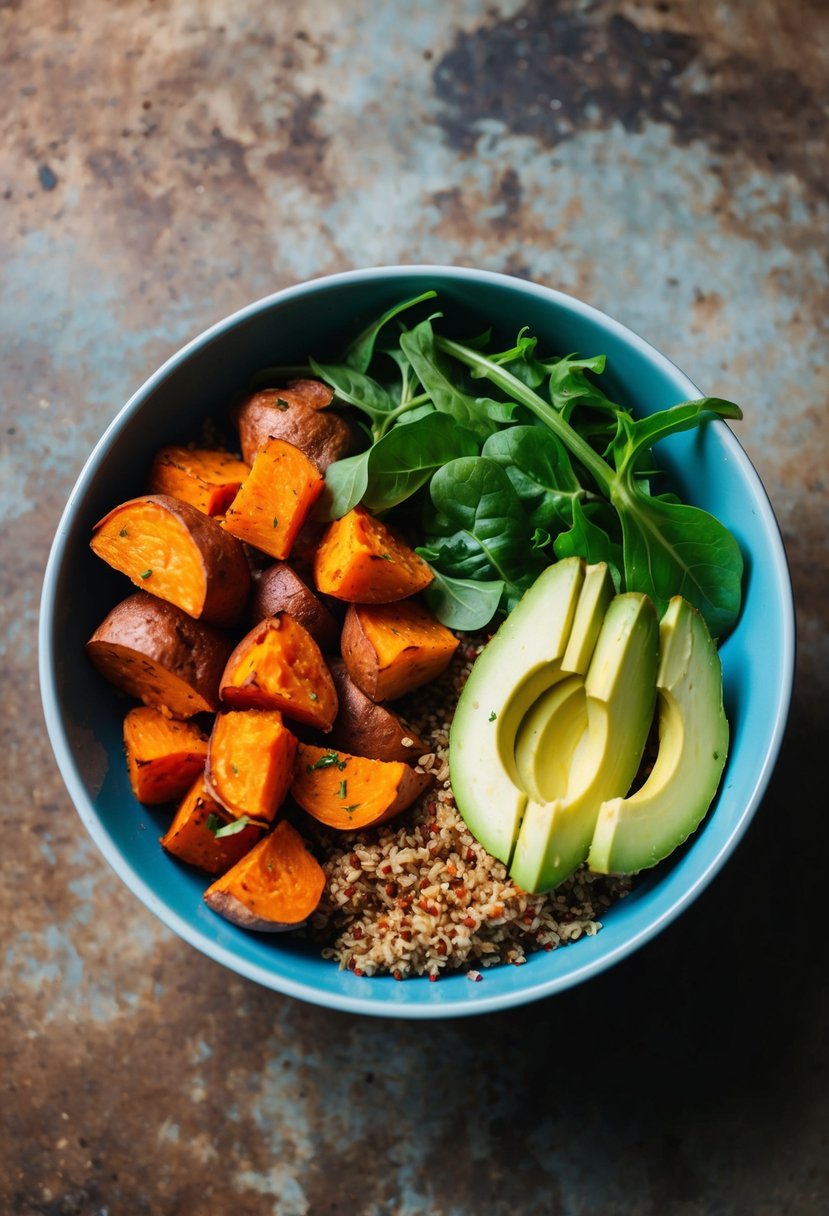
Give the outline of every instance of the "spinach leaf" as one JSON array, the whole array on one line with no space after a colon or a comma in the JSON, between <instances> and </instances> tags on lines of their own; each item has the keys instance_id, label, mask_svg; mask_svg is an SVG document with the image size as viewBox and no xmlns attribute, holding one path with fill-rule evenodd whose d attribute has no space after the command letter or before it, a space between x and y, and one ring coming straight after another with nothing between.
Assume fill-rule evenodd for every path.
<instances>
[{"instance_id":1,"label":"spinach leaf","mask_svg":"<svg viewBox=\"0 0 829 1216\"><path fill-rule=\"evenodd\" d=\"M519 498L506 473L496 462L485 457L463 457L450 462L434 474L430 486L432 510L426 514L426 546L433 554L432 564L444 574L459 578L503 581L502 606L509 612L546 564L542 556L532 548L530 527Z\"/></svg>"},{"instance_id":2,"label":"spinach leaf","mask_svg":"<svg viewBox=\"0 0 829 1216\"><path fill-rule=\"evenodd\" d=\"M482 449L482 455L494 460L505 470L525 509L531 526L556 532L571 525L573 518L573 503L585 493L574 473L566 448L552 432L543 427L517 425L499 431L488 438Z\"/></svg>"},{"instance_id":3,"label":"spinach leaf","mask_svg":"<svg viewBox=\"0 0 829 1216\"><path fill-rule=\"evenodd\" d=\"M344 353L341 362L360 373L367 372L373 356L376 339L384 326L401 313L422 302L436 297L437 293L432 289L419 296L396 305L384 313L379 319L368 326L349 344Z\"/></svg>"},{"instance_id":4,"label":"spinach leaf","mask_svg":"<svg viewBox=\"0 0 829 1216\"><path fill-rule=\"evenodd\" d=\"M624 577L627 590L644 592L653 598L660 614L673 594L683 594L703 615L714 638L722 637L734 624L740 610L743 562L737 541L716 518L696 508L650 497L637 483L635 465L640 454L653 442L676 431L700 424L708 417L741 418L740 407L718 398L707 398L671 408L637 421L618 408L616 434L610 449L616 469L600 457L560 411L546 402L540 395L484 355L447 339L437 338L438 349L457 358L468 367L482 372L507 395L526 406L559 437L619 515L622 531Z\"/></svg>"},{"instance_id":5,"label":"spinach leaf","mask_svg":"<svg viewBox=\"0 0 829 1216\"><path fill-rule=\"evenodd\" d=\"M338 460L329 465L325 473L325 487L315 514L318 519L334 520L340 518L360 502L364 496L368 482L368 466L373 448L368 448L364 452Z\"/></svg>"},{"instance_id":6,"label":"spinach leaf","mask_svg":"<svg viewBox=\"0 0 829 1216\"><path fill-rule=\"evenodd\" d=\"M579 501L575 498L573 505L572 527L567 531L563 532L554 539L553 548L556 557L560 559L571 556L579 556L589 563L606 562L610 570L617 592L620 588L623 562L621 545L612 541L607 532L590 518Z\"/></svg>"},{"instance_id":7,"label":"spinach leaf","mask_svg":"<svg viewBox=\"0 0 829 1216\"><path fill-rule=\"evenodd\" d=\"M388 389L368 375L345 364L322 364L311 358L310 365L315 374L329 385L340 399L360 409L374 421L381 418L395 408L395 401Z\"/></svg>"},{"instance_id":8,"label":"spinach leaf","mask_svg":"<svg viewBox=\"0 0 829 1216\"><path fill-rule=\"evenodd\" d=\"M424 593L426 603L439 621L448 628L470 632L484 628L492 619L497 611L504 588L503 580L478 580L454 578L433 567L434 579ZM419 549L418 553L423 557L424 551Z\"/></svg>"}]
</instances>

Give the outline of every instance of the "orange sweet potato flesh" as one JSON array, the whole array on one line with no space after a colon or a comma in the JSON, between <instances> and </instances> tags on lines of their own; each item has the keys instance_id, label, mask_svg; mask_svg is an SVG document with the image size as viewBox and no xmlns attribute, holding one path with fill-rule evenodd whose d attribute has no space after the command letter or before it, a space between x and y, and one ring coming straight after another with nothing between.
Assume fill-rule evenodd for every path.
<instances>
[{"instance_id":1,"label":"orange sweet potato flesh","mask_svg":"<svg viewBox=\"0 0 829 1216\"><path fill-rule=\"evenodd\" d=\"M339 707L337 717L327 741L332 748L372 759L416 763L419 757L429 750L426 744L400 717L387 707L374 702L360 690L350 677L345 663L340 659L329 659L328 664L337 692Z\"/></svg>"},{"instance_id":2,"label":"orange sweet potato flesh","mask_svg":"<svg viewBox=\"0 0 829 1216\"><path fill-rule=\"evenodd\" d=\"M332 828L351 831L383 823L407 809L432 781L428 773L417 772L404 762L388 762L356 756L341 751L300 744L297 752L296 775L290 791L294 799L312 817Z\"/></svg>"},{"instance_id":3,"label":"orange sweet potato flesh","mask_svg":"<svg viewBox=\"0 0 829 1216\"><path fill-rule=\"evenodd\" d=\"M428 565L400 538L384 524L361 507L356 507L340 519L331 524L319 546L314 565L314 578L319 591L345 601L361 603L387 603L403 599L423 590L434 577Z\"/></svg>"},{"instance_id":4,"label":"orange sweet potato flesh","mask_svg":"<svg viewBox=\"0 0 829 1216\"><path fill-rule=\"evenodd\" d=\"M342 654L352 680L371 699L379 701L396 699L437 678L448 666L460 642L454 634L438 622L425 608L412 600L386 605L350 605L344 624L341 638Z\"/></svg>"},{"instance_id":5,"label":"orange sweet potato flesh","mask_svg":"<svg viewBox=\"0 0 829 1216\"><path fill-rule=\"evenodd\" d=\"M191 786L195 778L203 774L207 755L207 737L194 723L171 719L156 707L142 706L130 710L124 719L123 735L130 782L137 801L147 805L160 804L181 798Z\"/></svg>"},{"instance_id":6,"label":"orange sweet potato flesh","mask_svg":"<svg viewBox=\"0 0 829 1216\"><path fill-rule=\"evenodd\" d=\"M99 672L120 690L177 718L186 719L198 713L217 711L220 678L233 647L232 641L221 632L193 619L177 607L139 591L114 607L86 644L87 655Z\"/></svg>"},{"instance_id":7,"label":"orange sweet potato flesh","mask_svg":"<svg viewBox=\"0 0 829 1216\"><path fill-rule=\"evenodd\" d=\"M278 561L264 571L255 583L251 603L251 619L257 623L270 616L286 612L305 628L323 652L330 653L338 648L340 627L333 615L290 565Z\"/></svg>"},{"instance_id":8,"label":"orange sweet potato flesh","mask_svg":"<svg viewBox=\"0 0 829 1216\"><path fill-rule=\"evenodd\" d=\"M206 770L206 783L211 794L235 819L245 815L262 822L271 823L284 799L293 778L297 741L285 725L280 712L271 710L250 710L225 712L216 717L210 737Z\"/></svg>"},{"instance_id":9,"label":"orange sweet potato flesh","mask_svg":"<svg viewBox=\"0 0 829 1216\"><path fill-rule=\"evenodd\" d=\"M296 927L306 921L317 907L325 885L325 875L321 867L308 851L302 836L284 819L233 867L211 885L204 894L205 903L214 911L242 928L267 932L276 932Z\"/></svg>"},{"instance_id":10,"label":"orange sweet potato flesh","mask_svg":"<svg viewBox=\"0 0 829 1216\"><path fill-rule=\"evenodd\" d=\"M227 510L224 522L226 531L277 559L286 559L314 503L322 492L324 481L315 465L294 445L277 438L267 439L255 456L250 474Z\"/></svg>"},{"instance_id":11,"label":"orange sweet potato flesh","mask_svg":"<svg viewBox=\"0 0 829 1216\"><path fill-rule=\"evenodd\" d=\"M188 503L209 516L222 516L249 472L249 466L227 451L216 449L192 448L167 444L156 453L151 467L149 490L151 494L165 494Z\"/></svg>"},{"instance_id":12,"label":"orange sweet potato flesh","mask_svg":"<svg viewBox=\"0 0 829 1216\"><path fill-rule=\"evenodd\" d=\"M320 472L324 473L329 464L348 455L355 447L355 436L348 422L341 416L324 409L321 403L329 404L333 395L327 386L318 381L295 381L289 388L266 389L245 397L234 409L233 416L238 428L241 451L245 462L252 464L257 451L269 437L277 437L295 445L311 460Z\"/></svg>"},{"instance_id":13,"label":"orange sweet potato flesh","mask_svg":"<svg viewBox=\"0 0 829 1216\"><path fill-rule=\"evenodd\" d=\"M167 495L146 495L123 503L107 514L94 528L91 546L94 552L115 569L127 575L136 586L179 607L191 617L224 626L235 624L245 607L250 587L249 569L241 545L215 521L193 506Z\"/></svg>"},{"instance_id":14,"label":"orange sweet potato flesh","mask_svg":"<svg viewBox=\"0 0 829 1216\"><path fill-rule=\"evenodd\" d=\"M206 873L216 875L224 873L239 861L258 841L262 833L261 826L251 823L232 835L217 837L208 825L211 815L223 824L232 822L225 809L212 798L201 774L190 787L161 843L168 853Z\"/></svg>"},{"instance_id":15,"label":"orange sweet potato flesh","mask_svg":"<svg viewBox=\"0 0 829 1216\"><path fill-rule=\"evenodd\" d=\"M336 716L338 704L334 683L319 648L305 628L286 612L260 622L242 639L229 658L221 681L220 696L224 704L237 709L277 709L294 720L324 731L330 730Z\"/></svg>"}]
</instances>

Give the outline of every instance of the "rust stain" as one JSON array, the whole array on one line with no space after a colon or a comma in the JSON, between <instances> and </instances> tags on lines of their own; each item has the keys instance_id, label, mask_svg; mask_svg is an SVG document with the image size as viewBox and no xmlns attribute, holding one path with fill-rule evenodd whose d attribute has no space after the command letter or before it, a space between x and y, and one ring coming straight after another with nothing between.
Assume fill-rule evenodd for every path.
<instances>
[{"instance_id":1,"label":"rust stain","mask_svg":"<svg viewBox=\"0 0 829 1216\"><path fill-rule=\"evenodd\" d=\"M825 74L816 70L822 63L820 47L809 49L816 37L799 37L797 63L785 62L791 46L780 34L779 20L763 21L770 4L754 5L738 51L722 37L705 37L696 18L700 5L686 3L659 4L643 22L637 5L629 16L608 2L585 6L570 0L552 6L543 0L532 0L514 16L494 19L474 31L461 33L434 69L435 89L444 107L440 120L447 138L460 151L469 152L477 145L481 120L497 120L513 133L531 136L551 149L583 132L620 124L629 132L639 132L645 123L667 124L679 146L703 140L716 155L739 158L766 171L793 173L817 198L829 197L829 162L824 154L829 117ZM815 6L815 24L826 29L829 10ZM823 81L820 91L811 80ZM740 21L731 8L730 20Z\"/></svg>"}]
</instances>

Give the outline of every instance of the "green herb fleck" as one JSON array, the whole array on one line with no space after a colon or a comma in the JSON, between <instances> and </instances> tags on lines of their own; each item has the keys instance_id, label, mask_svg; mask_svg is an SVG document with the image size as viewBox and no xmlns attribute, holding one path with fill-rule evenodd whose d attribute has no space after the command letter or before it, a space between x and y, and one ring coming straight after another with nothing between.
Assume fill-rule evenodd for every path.
<instances>
[{"instance_id":1,"label":"green herb fleck","mask_svg":"<svg viewBox=\"0 0 829 1216\"><path fill-rule=\"evenodd\" d=\"M357 803L344 807L343 809L346 814L351 814L360 807L361 803Z\"/></svg>"},{"instance_id":2,"label":"green herb fleck","mask_svg":"<svg viewBox=\"0 0 829 1216\"><path fill-rule=\"evenodd\" d=\"M232 836L241 832L252 822L247 815L242 815L237 819L220 827L220 828L213 833L216 839Z\"/></svg>"},{"instance_id":3,"label":"green herb fleck","mask_svg":"<svg viewBox=\"0 0 829 1216\"><path fill-rule=\"evenodd\" d=\"M277 396L275 403L276 407L283 411L290 408L290 403L283 398Z\"/></svg>"},{"instance_id":4,"label":"green herb fleck","mask_svg":"<svg viewBox=\"0 0 829 1216\"><path fill-rule=\"evenodd\" d=\"M143 580L149 579L152 574L152 569L148 569L140 573L139 577Z\"/></svg>"},{"instance_id":5,"label":"green herb fleck","mask_svg":"<svg viewBox=\"0 0 829 1216\"><path fill-rule=\"evenodd\" d=\"M339 788L339 798L344 799L347 795L347 780L343 779L341 782Z\"/></svg>"},{"instance_id":6,"label":"green herb fleck","mask_svg":"<svg viewBox=\"0 0 829 1216\"><path fill-rule=\"evenodd\" d=\"M235 762L231 764L231 768L234 776L239 776L239 771L238 766Z\"/></svg>"},{"instance_id":7,"label":"green herb fleck","mask_svg":"<svg viewBox=\"0 0 829 1216\"><path fill-rule=\"evenodd\" d=\"M393 562L394 558L389 554L384 552L380 554L381 558L389 562Z\"/></svg>"},{"instance_id":8,"label":"green herb fleck","mask_svg":"<svg viewBox=\"0 0 829 1216\"><path fill-rule=\"evenodd\" d=\"M272 524L273 528L277 528L279 525L279 521L278 517L273 517Z\"/></svg>"},{"instance_id":9,"label":"green herb fleck","mask_svg":"<svg viewBox=\"0 0 829 1216\"><path fill-rule=\"evenodd\" d=\"M119 533L119 537L126 538L128 535L128 531L126 527L122 527Z\"/></svg>"},{"instance_id":10,"label":"green herb fleck","mask_svg":"<svg viewBox=\"0 0 829 1216\"><path fill-rule=\"evenodd\" d=\"M315 691L310 691L308 695L310 700L314 702L318 701L318 695Z\"/></svg>"},{"instance_id":11,"label":"green herb fleck","mask_svg":"<svg viewBox=\"0 0 829 1216\"><path fill-rule=\"evenodd\" d=\"M345 769L347 764L347 760L341 760L339 754L334 751L329 751L321 756L312 764L307 766L306 770L309 774L314 771L324 769L335 766L341 771Z\"/></svg>"},{"instance_id":12,"label":"green herb fleck","mask_svg":"<svg viewBox=\"0 0 829 1216\"><path fill-rule=\"evenodd\" d=\"M489 717L488 721L491 722L495 721L497 717L496 711L492 711L489 716Z\"/></svg>"},{"instance_id":13,"label":"green herb fleck","mask_svg":"<svg viewBox=\"0 0 829 1216\"><path fill-rule=\"evenodd\" d=\"M206 826L209 831L214 834L219 830L222 824L221 818L216 813L212 812L207 815Z\"/></svg>"}]
</instances>

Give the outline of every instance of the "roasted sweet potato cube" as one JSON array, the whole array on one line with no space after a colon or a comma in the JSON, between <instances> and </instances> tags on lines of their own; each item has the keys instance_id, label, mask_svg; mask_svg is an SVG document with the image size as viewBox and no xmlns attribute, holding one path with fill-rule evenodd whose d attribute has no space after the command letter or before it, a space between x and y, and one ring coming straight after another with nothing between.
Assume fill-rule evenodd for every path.
<instances>
[{"instance_id":1,"label":"roasted sweet potato cube","mask_svg":"<svg viewBox=\"0 0 829 1216\"><path fill-rule=\"evenodd\" d=\"M160 494L132 499L113 509L95 526L91 543L93 551L115 569L125 574L141 589L180 608L191 617L222 626L232 625L238 621L245 608L250 587L249 569L241 545L215 521L188 503Z\"/></svg>"},{"instance_id":2,"label":"roasted sweet potato cube","mask_svg":"<svg viewBox=\"0 0 829 1216\"><path fill-rule=\"evenodd\" d=\"M249 466L227 451L216 449L192 448L168 444L156 453L151 467L149 490L151 494L165 494L188 503L209 516L223 516L249 472Z\"/></svg>"},{"instance_id":3,"label":"roasted sweet potato cube","mask_svg":"<svg viewBox=\"0 0 829 1216\"><path fill-rule=\"evenodd\" d=\"M217 716L210 736L206 772L206 783L210 794L236 818L245 815L260 822L271 823L283 801L292 781L297 741L285 725L280 712L271 710L228 711Z\"/></svg>"},{"instance_id":4,"label":"roasted sweet potato cube","mask_svg":"<svg viewBox=\"0 0 829 1216\"><path fill-rule=\"evenodd\" d=\"M319 648L306 629L287 613L280 613L261 622L246 635L231 654L222 677L220 695L224 704L237 709L277 709L294 720L324 731L330 730L337 713L337 697L334 683Z\"/></svg>"},{"instance_id":5,"label":"roasted sweet potato cube","mask_svg":"<svg viewBox=\"0 0 829 1216\"><path fill-rule=\"evenodd\" d=\"M138 802L149 805L160 804L181 798L190 787L197 776L203 774L207 755L207 737L194 723L172 719L156 707L142 706L130 710L124 719L123 736L131 786Z\"/></svg>"},{"instance_id":6,"label":"roasted sweet potato cube","mask_svg":"<svg viewBox=\"0 0 829 1216\"><path fill-rule=\"evenodd\" d=\"M188 718L198 713L215 711L218 707L219 682L233 645L232 641L219 631L193 619L176 606L139 591L115 606L100 625L86 645L88 658L104 677L122 691L177 718Z\"/></svg>"},{"instance_id":7,"label":"roasted sweet potato cube","mask_svg":"<svg viewBox=\"0 0 829 1216\"><path fill-rule=\"evenodd\" d=\"M454 634L434 618L430 612L414 601L409 600L387 605L350 605L343 628L341 640L343 658L353 681L368 696L377 701L393 700L437 678L448 666L460 642Z\"/></svg>"},{"instance_id":8,"label":"roasted sweet potato cube","mask_svg":"<svg viewBox=\"0 0 829 1216\"><path fill-rule=\"evenodd\" d=\"M341 830L357 830L387 821L407 809L431 783L429 773L419 772L402 762L389 762L364 758L335 750L300 744L298 749L295 778L290 790L296 802L311 816L327 826Z\"/></svg>"},{"instance_id":9,"label":"roasted sweet potato cube","mask_svg":"<svg viewBox=\"0 0 829 1216\"><path fill-rule=\"evenodd\" d=\"M332 462L349 455L355 444L355 432L345 418L324 408L332 401L332 390L320 381L294 381L286 388L270 388L261 390L245 397L234 408L233 415L238 427L241 451L245 460L252 464L257 451L269 437L278 437L302 450L322 474Z\"/></svg>"},{"instance_id":10,"label":"roasted sweet potato cube","mask_svg":"<svg viewBox=\"0 0 829 1216\"><path fill-rule=\"evenodd\" d=\"M232 868L210 886L203 897L212 910L242 928L266 932L276 932L297 927L305 921L317 907L325 885L325 875L320 865L309 852L301 835L284 819Z\"/></svg>"},{"instance_id":11,"label":"roasted sweet potato cube","mask_svg":"<svg viewBox=\"0 0 829 1216\"><path fill-rule=\"evenodd\" d=\"M297 447L278 438L269 438L255 455L250 473L227 510L224 522L226 531L277 559L287 559L295 539L303 525L311 508L323 489L324 481L316 466Z\"/></svg>"},{"instance_id":12,"label":"roasted sweet potato cube","mask_svg":"<svg viewBox=\"0 0 829 1216\"><path fill-rule=\"evenodd\" d=\"M183 800L167 832L160 840L165 850L182 861L208 874L222 874L238 862L259 840L263 829L259 824L234 821L227 811L210 796L202 774L193 783ZM222 834L224 829L230 829L230 834Z\"/></svg>"},{"instance_id":13,"label":"roasted sweet potato cube","mask_svg":"<svg viewBox=\"0 0 829 1216\"><path fill-rule=\"evenodd\" d=\"M315 583L319 591L345 601L361 603L387 603L403 599L423 590L434 577L428 565L390 528L361 507L356 507L331 524L318 549L314 566Z\"/></svg>"},{"instance_id":14,"label":"roasted sweet potato cube","mask_svg":"<svg viewBox=\"0 0 829 1216\"><path fill-rule=\"evenodd\" d=\"M323 652L328 653L338 648L340 626L334 616L291 566L283 562L277 562L265 569L255 584L251 604L251 619L256 623L285 611L305 628Z\"/></svg>"},{"instance_id":15,"label":"roasted sweet potato cube","mask_svg":"<svg viewBox=\"0 0 829 1216\"><path fill-rule=\"evenodd\" d=\"M407 723L386 706L375 702L359 689L350 677L345 663L340 659L329 659L328 664L337 692L339 708L332 730L326 741L333 748L371 759L416 763L418 758L430 749Z\"/></svg>"}]
</instances>

